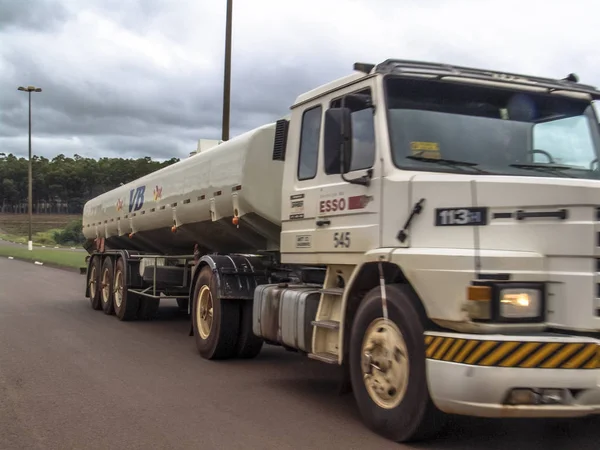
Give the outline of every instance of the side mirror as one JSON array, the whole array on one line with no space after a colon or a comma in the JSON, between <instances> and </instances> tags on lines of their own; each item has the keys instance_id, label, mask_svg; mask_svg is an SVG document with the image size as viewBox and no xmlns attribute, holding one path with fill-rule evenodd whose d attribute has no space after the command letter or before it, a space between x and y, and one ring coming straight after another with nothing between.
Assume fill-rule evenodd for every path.
<instances>
[{"instance_id":1,"label":"side mirror","mask_svg":"<svg viewBox=\"0 0 600 450\"><path fill-rule=\"evenodd\" d=\"M331 174L340 173L340 168L342 174L350 172L352 157L352 133L351 110L348 108L331 108L326 111L325 118L325 131L324 135L325 161L326 173Z\"/></svg>"}]
</instances>

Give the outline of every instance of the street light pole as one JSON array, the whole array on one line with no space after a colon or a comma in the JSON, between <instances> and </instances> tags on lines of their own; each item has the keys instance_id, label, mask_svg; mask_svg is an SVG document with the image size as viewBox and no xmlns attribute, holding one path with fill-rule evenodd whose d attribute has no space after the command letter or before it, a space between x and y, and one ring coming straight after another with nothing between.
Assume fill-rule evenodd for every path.
<instances>
[{"instance_id":1,"label":"street light pole","mask_svg":"<svg viewBox=\"0 0 600 450\"><path fill-rule=\"evenodd\" d=\"M224 79L223 106L222 131L222 141L226 141L229 139L230 117L230 95L231 73L231 48L232 26L232 7L233 0L227 0L226 30L225 45L225 56Z\"/></svg>"},{"instance_id":2,"label":"street light pole","mask_svg":"<svg viewBox=\"0 0 600 450\"><path fill-rule=\"evenodd\" d=\"M28 214L29 218L28 231L28 250L32 251L33 247L32 242L32 160L31 137L31 92L42 92L41 88L38 88L34 86L22 87L22 86L17 89L21 91L27 92L29 97L29 139L28 162Z\"/></svg>"}]
</instances>

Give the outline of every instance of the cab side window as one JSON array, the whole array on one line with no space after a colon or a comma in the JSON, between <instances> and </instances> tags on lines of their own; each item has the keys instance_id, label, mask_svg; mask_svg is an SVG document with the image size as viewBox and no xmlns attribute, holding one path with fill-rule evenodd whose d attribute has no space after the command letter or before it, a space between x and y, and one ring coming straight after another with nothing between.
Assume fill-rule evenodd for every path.
<instances>
[{"instance_id":1,"label":"cab side window","mask_svg":"<svg viewBox=\"0 0 600 450\"><path fill-rule=\"evenodd\" d=\"M365 89L353 94L357 94L356 98L347 96L332 101L331 107L336 108L344 106L351 109L352 135L352 152L351 171L369 169L374 165L376 150L373 111L370 105L372 98L371 89ZM339 159L335 157L335 161L330 161L330 163L326 163L325 170L327 174L340 174ZM342 106L342 99L344 103Z\"/></svg>"},{"instance_id":2,"label":"cab side window","mask_svg":"<svg viewBox=\"0 0 600 450\"><path fill-rule=\"evenodd\" d=\"M304 180L315 178L317 171L318 157L322 116L322 108L320 105L307 110L303 113L300 143L298 169L298 180Z\"/></svg>"}]
</instances>

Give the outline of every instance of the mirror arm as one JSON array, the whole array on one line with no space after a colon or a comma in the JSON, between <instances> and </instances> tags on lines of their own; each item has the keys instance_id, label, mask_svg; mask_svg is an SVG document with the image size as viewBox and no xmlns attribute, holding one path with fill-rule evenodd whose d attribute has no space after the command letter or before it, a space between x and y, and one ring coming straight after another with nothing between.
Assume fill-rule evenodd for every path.
<instances>
[{"instance_id":1,"label":"mirror arm","mask_svg":"<svg viewBox=\"0 0 600 450\"><path fill-rule=\"evenodd\" d=\"M366 175L364 175L358 178L350 179L346 178L344 173L341 174L342 179L347 182L351 184L354 184L366 186L370 186L370 181L372 178L373 173L373 169L371 167L369 170L368 168Z\"/></svg>"}]
</instances>

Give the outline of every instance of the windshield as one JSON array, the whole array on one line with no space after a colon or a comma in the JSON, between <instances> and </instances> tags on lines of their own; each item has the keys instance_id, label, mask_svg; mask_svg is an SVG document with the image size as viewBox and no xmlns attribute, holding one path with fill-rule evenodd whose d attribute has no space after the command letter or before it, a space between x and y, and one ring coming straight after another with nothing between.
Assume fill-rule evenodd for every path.
<instances>
[{"instance_id":1,"label":"windshield","mask_svg":"<svg viewBox=\"0 0 600 450\"><path fill-rule=\"evenodd\" d=\"M480 173L538 176L559 176L600 179L597 157L600 140L598 120L594 112L594 106L589 100L527 91L516 91L481 85L454 84L432 80L415 80L387 77L385 81L390 135L394 163L402 169L459 172Z\"/></svg>"}]
</instances>

